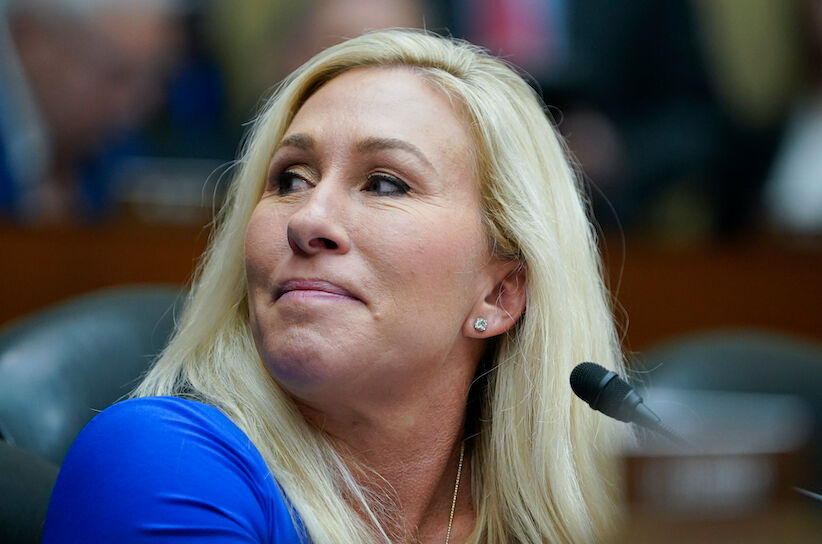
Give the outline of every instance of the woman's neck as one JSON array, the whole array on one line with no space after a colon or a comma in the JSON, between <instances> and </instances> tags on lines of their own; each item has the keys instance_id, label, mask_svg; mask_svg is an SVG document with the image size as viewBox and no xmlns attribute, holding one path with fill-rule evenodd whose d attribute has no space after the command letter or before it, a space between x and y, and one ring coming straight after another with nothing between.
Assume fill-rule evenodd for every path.
<instances>
[{"instance_id":1,"label":"woman's neck","mask_svg":"<svg viewBox=\"0 0 822 544\"><path fill-rule=\"evenodd\" d=\"M456 376L445 383L428 384L427 395L411 395L406 399L399 397L396 402L377 406L364 402L348 402L320 408L297 401L304 417L325 432L349 465L361 485L387 497L391 506L381 522L386 530L397 533L398 539L406 542L439 543L445 542L457 477L470 378ZM450 543L463 542L473 526L473 509L471 491L470 451L466 450L460 478L459 491L454 509L454 523ZM390 517L399 522L391 523Z\"/></svg>"}]
</instances>

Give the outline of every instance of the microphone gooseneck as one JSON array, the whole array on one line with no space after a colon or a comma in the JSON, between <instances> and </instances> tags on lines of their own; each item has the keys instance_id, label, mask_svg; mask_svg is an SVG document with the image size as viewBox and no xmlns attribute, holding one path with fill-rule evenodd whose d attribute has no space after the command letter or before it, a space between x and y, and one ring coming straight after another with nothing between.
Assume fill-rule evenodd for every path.
<instances>
[{"instance_id":1,"label":"microphone gooseneck","mask_svg":"<svg viewBox=\"0 0 822 544\"><path fill-rule=\"evenodd\" d=\"M615 373L593 362L583 362L576 366L570 374L570 384L573 391L578 397L587 403L595 410L620 421L637 424L660 434L681 445L688 445L685 440L666 426L657 415L644 404L643 400L629 384Z\"/></svg>"}]
</instances>

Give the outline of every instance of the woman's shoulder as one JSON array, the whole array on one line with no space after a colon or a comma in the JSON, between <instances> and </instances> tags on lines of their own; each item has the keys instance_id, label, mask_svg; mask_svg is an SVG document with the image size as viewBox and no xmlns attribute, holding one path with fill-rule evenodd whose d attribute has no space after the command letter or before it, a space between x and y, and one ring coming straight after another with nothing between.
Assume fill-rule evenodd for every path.
<instances>
[{"instance_id":1,"label":"woman's shoulder","mask_svg":"<svg viewBox=\"0 0 822 544\"><path fill-rule=\"evenodd\" d=\"M80 435L85 440L97 438L109 440L116 437L133 440L138 438L152 440L176 435L187 437L194 435L215 433L225 440L230 440L245 449L252 449L253 446L243 432L224 414L213 406L196 401L177 397L141 397L127 400L114 404L93 418ZM166 442L160 442L156 446L163 446Z\"/></svg>"},{"instance_id":2,"label":"woman's shoulder","mask_svg":"<svg viewBox=\"0 0 822 544\"><path fill-rule=\"evenodd\" d=\"M260 482L270 480L268 469L261 455L246 434L222 412L213 406L196 401L175 397L145 397L126 400L113 405L94 417L78 436L66 461L71 461L79 455L109 455L115 450L120 456L119 463L126 459L145 464L154 461L161 462L163 470L168 468L168 459L183 458L205 462L209 459L227 457L256 476L260 476Z\"/></svg>"},{"instance_id":3,"label":"woman's shoulder","mask_svg":"<svg viewBox=\"0 0 822 544\"><path fill-rule=\"evenodd\" d=\"M243 432L217 408L195 401L171 397L147 397L120 402L98 414L79 435L65 459L52 496L45 531L45 542L64 542L65 536L79 534L91 541L111 541L128 542L185 540L195 536L208 537L221 536L220 542L270 542L279 534L286 535L282 542L297 542L288 505L257 449Z\"/></svg>"}]
</instances>

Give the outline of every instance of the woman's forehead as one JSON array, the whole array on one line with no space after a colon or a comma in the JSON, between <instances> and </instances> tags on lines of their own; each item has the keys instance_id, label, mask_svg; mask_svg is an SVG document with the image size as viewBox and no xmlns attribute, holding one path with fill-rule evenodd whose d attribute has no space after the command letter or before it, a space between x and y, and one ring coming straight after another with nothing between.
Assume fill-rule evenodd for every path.
<instances>
[{"instance_id":1,"label":"woman's forehead","mask_svg":"<svg viewBox=\"0 0 822 544\"><path fill-rule=\"evenodd\" d=\"M433 84L417 70L392 66L388 67L359 67L346 71L327 82L308 98L295 115L282 140L286 142L297 134L306 135L316 140L325 137L348 138L369 142L405 142L411 147L418 149L433 163L436 159L473 157L473 139L460 108L439 86Z\"/></svg>"}]
</instances>

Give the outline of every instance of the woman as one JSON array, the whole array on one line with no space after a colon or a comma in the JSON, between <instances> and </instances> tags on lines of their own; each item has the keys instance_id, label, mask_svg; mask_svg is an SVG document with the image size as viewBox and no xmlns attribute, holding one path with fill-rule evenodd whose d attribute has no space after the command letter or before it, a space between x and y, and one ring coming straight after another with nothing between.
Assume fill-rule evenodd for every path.
<instances>
[{"instance_id":1,"label":"woman","mask_svg":"<svg viewBox=\"0 0 822 544\"><path fill-rule=\"evenodd\" d=\"M602 538L615 520L615 475L609 460L620 430L572 398L567 378L575 362L590 359L620 370L619 348L599 271L592 231L570 166L535 94L513 70L472 46L414 31L392 30L363 35L319 54L284 81L257 121L245 148L240 170L173 340L136 392L139 398L109 408L83 432L69 455L55 491L46 528L46 542L74 530L98 539L104 525L123 542L149 537L209 536L220 542L297 541L300 532L313 542L584 542ZM104 482L90 492L87 481Z\"/></svg>"}]
</instances>

